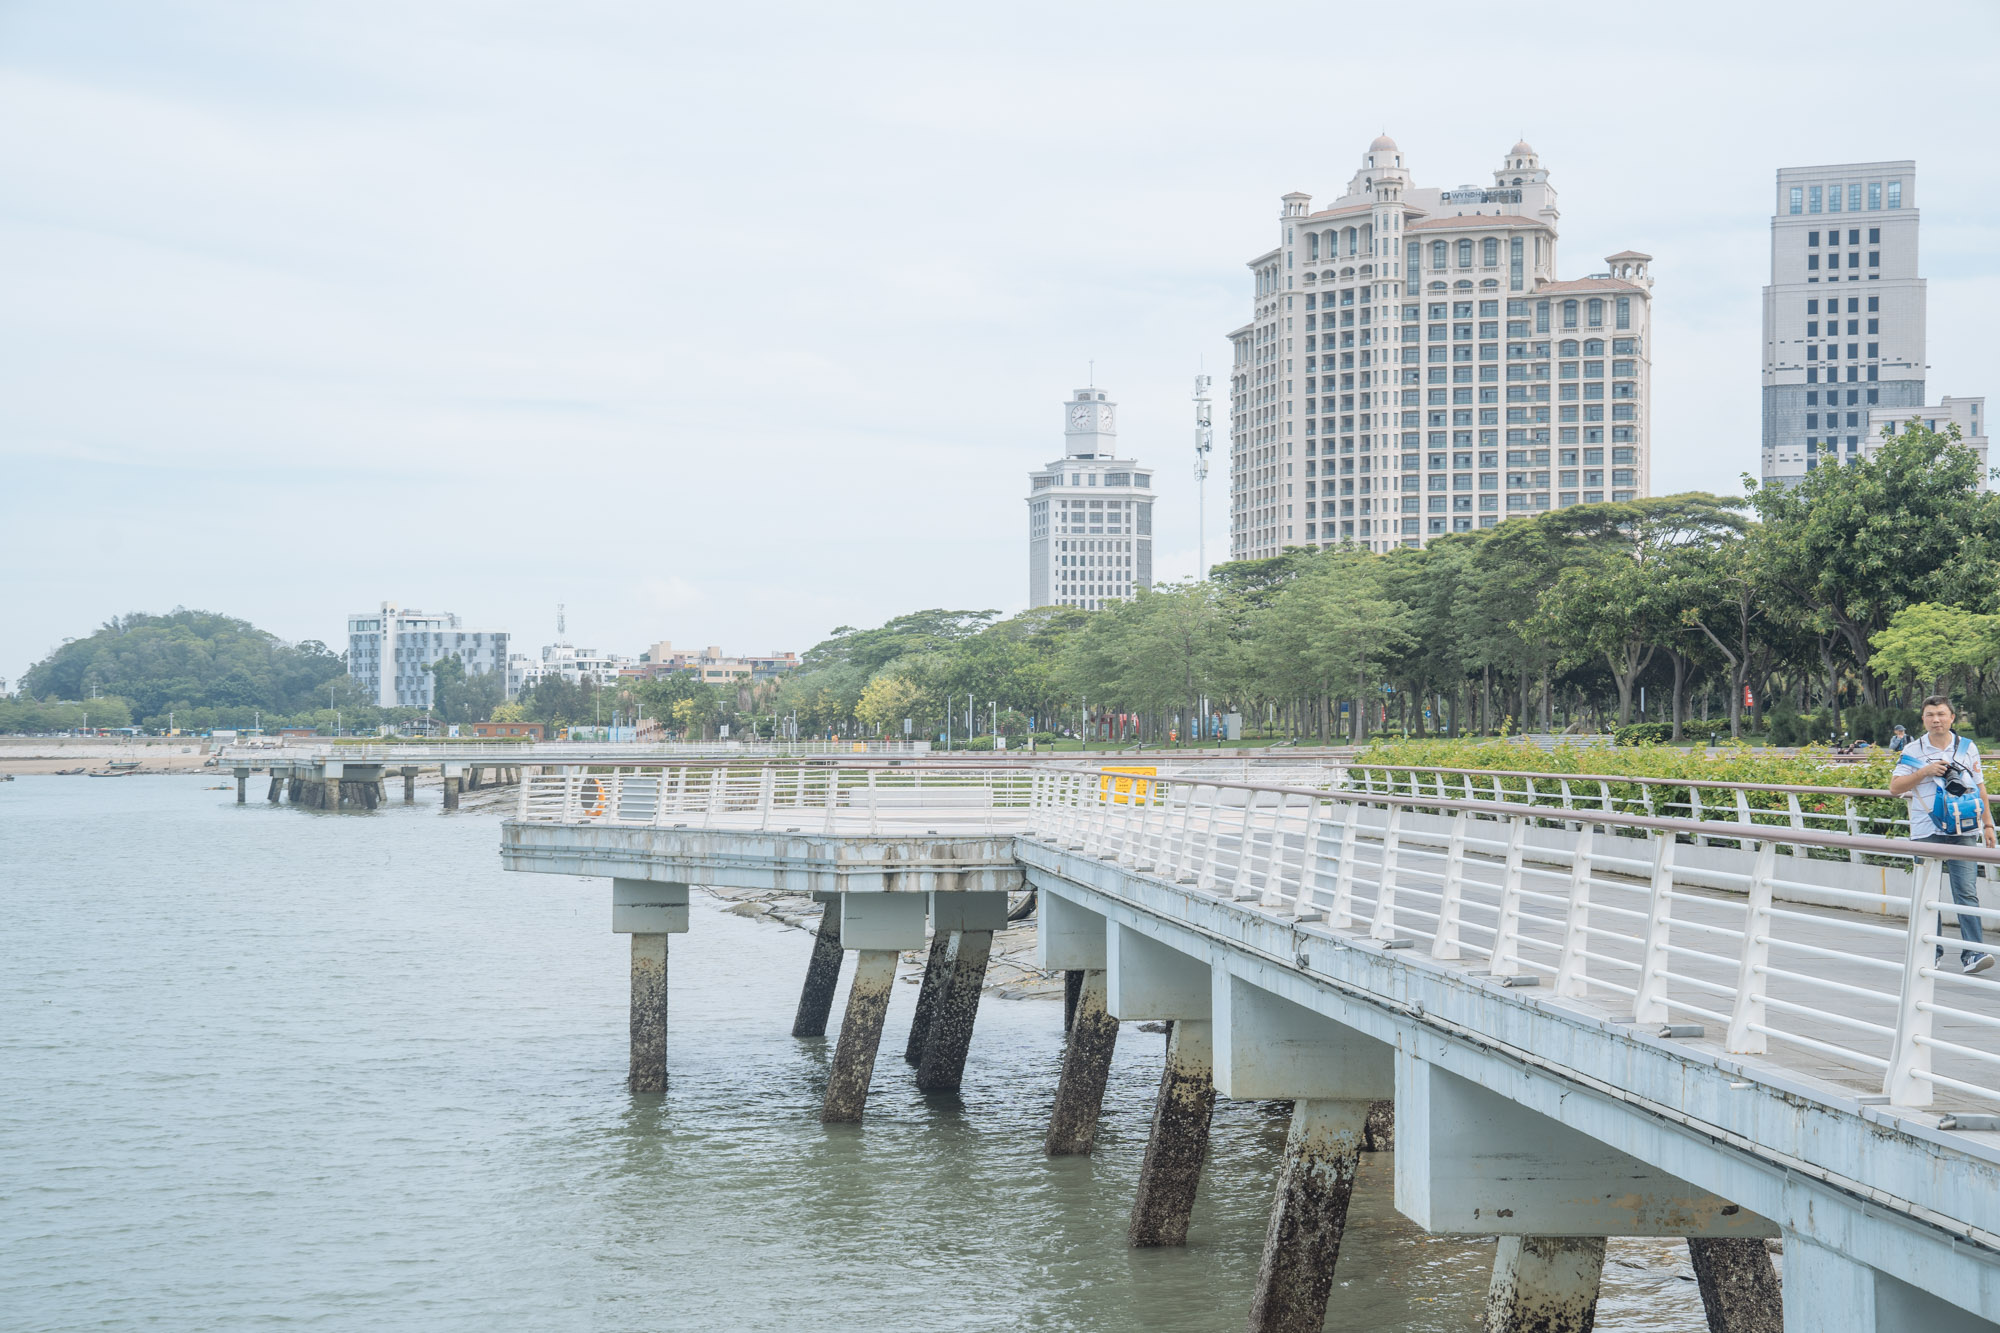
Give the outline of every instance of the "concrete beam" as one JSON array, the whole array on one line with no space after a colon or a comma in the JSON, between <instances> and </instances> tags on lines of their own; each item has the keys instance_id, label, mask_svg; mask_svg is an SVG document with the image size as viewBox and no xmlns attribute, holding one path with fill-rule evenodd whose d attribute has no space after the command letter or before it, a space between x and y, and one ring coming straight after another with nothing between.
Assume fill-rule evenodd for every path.
<instances>
[{"instance_id":1,"label":"concrete beam","mask_svg":"<svg viewBox=\"0 0 2000 1333\"><path fill-rule=\"evenodd\" d=\"M1037 966L1046 971L1104 971L1107 966L1106 936L1107 924L1103 916L1049 890L1044 884L1038 884Z\"/></svg>"},{"instance_id":2,"label":"concrete beam","mask_svg":"<svg viewBox=\"0 0 2000 1333\"><path fill-rule=\"evenodd\" d=\"M1212 973L1212 1001L1215 1030L1215 1085L1220 1096L1241 1100L1291 1100L1300 1098L1369 1102L1394 1096L1395 1065L1394 1048L1263 990L1217 964Z\"/></svg>"},{"instance_id":3,"label":"concrete beam","mask_svg":"<svg viewBox=\"0 0 2000 1333\"><path fill-rule=\"evenodd\" d=\"M612 929L614 933L655 934L686 933L689 929L689 885L627 878L613 878L612 883Z\"/></svg>"},{"instance_id":4,"label":"concrete beam","mask_svg":"<svg viewBox=\"0 0 2000 1333\"><path fill-rule=\"evenodd\" d=\"M1921 1330L1925 1333L1992 1333L1997 1324L1788 1230L1784 1237L1784 1328L1787 1333L1817 1333L1837 1329L1844 1333L1900 1333L1905 1330Z\"/></svg>"},{"instance_id":5,"label":"concrete beam","mask_svg":"<svg viewBox=\"0 0 2000 1333\"><path fill-rule=\"evenodd\" d=\"M1007 928L1008 896L1007 892L984 891L955 891L951 892L933 892L929 895L932 930L941 933L962 930L993 932Z\"/></svg>"},{"instance_id":6,"label":"concrete beam","mask_svg":"<svg viewBox=\"0 0 2000 1333\"><path fill-rule=\"evenodd\" d=\"M841 933L843 947L848 950L901 951L925 948L926 941L927 896L912 893L851 892L840 895Z\"/></svg>"},{"instance_id":7,"label":"concrete beam","mask_svg":"<svg viewBox=\"0 0 2000 1333\"><path fill-rule=\"evenodd\" d=\"M1658 1236L1769 1236L1778 1229L1768 1220L1409 1053L1398 1052L1396 1066L1396 1208L1431 1233L1547 1237Z\"/></svg>"},{"instance_id":8,"label":"concrete beam","mask_svg":"<svg viewBox=\"0 0 2000 1333\"><path fill-rule=\"evenodd\" d=\"M1211 966L1206 958L1196 958L1161 943L1128 925L1113 925L1106 934L1108 999L1110 1011L1118 1020L1192 1020L1207 1023L1211 1017L1213 983Z\"/></svg>"}]
</instances>

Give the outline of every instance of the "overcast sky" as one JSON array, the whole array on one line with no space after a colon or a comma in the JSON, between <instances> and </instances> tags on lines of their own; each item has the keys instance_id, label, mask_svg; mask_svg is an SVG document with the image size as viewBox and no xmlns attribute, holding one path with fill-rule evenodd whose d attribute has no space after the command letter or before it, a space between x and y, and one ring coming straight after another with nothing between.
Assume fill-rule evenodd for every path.
<instances>
[{"instance_id":1,"label":"overcast sky","mask_svg":"<svg viewBox=\"0 0 2000 1333\"><path fill-rule=\"evenodd\" d=\"M802 650L834 628L933 605L1018 610L1026 603L1025 477L1062 448L1060 403L1089 371L1120 405L1123 450L1157 467L1158 576L1197 568L1190 387L1199 366L1220 375L1252 294L1244 262L1273 244L1282 193L1338 194L1377 131L1395 135L1419 185L1484 184L1517 136L1536 146L1559 192L1565 278L1626 247L1655 255L1654 485L1732 491L1759 462L1759 313L1776 167L1915 157L1930 301L1930 394L2000 394L2000 163L1995 144L2000 5L1360 6L641 4L343 0L339 3L0 1L0 677L121 612L196 606L343 647L345 614L391 600L546 643L563 602L573 642L634 655L656 639L742 651ZM1209 501L1209 558L1226 553L1226 433L1219 430Z\"/></svg>"}]
</instances>

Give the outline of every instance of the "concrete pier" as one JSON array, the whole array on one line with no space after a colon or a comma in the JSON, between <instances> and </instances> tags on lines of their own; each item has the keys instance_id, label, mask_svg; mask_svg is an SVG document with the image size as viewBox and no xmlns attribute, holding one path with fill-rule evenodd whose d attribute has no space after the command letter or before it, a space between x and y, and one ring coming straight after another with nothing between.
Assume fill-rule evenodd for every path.
<instances>
[{"instance_id":1,"label":"concrete pier","mask_svg":"<svg viewBox=\"0 0 2000 1333\"><path fill-rule=\"evenodd\" d=\"M407 767L400 770L403 781L403 799L405 804L415 804L416 769Z\"/></svg>"},{"instance_id":2,"label":"concrete pier","mask_svg":"<svg viewBox=\"0 0 2000 1333\"><path fill-rule=\"evenodd\" d=\"M913 1065L921 1065L936 1009L939 992L943 984L951 942L951 931L938 927L933 932L925 969L920 985L917 1003L904 1055L906 1062Z\"/></svg>"},{"instance_id":3,"label":"concrete pier","mask_svg":"<svg viewBox=\"0 0 2000 1333\"><path fill-rule=\"evenodd\" d=\"M667 981L668 935L633 933L631 939L629 1038L630 1044L628 1086L634 1093L661 1093L667 1088Z\"/></svg>"},{"instance_id":4,"label":"concrete pier","mask_svg":"<svg viewBox=\"0 0 2000 1333\"><path fill-rule=\"evenodd\" d=\"M236 795L236 803L241 804L247 803L247 785L249 773L247 769L235 771Z\"/></svg>"},{"instance_id":5,"label":"concrete pier","mask_svg":"<svg viewBox=\"0 0 2000 1333\"><path fill-rule=\"evenodd\" d=\"M820 1038L825 1036L829 1014L836 991L843 950L841 940L841 911L837 895L822 895L824 907L802 988L792 1032L796 1038Z\"/></svg>"},{"instance_id":6,"label":"concrete pier","mask_svg":"<svg viewBox=\"0 0 2000 1333\"><path fill-rule=\"evenodd\" d=\"M1298 1100L1295 1104L1248 1324L1251 1333L1317 1333L1323 1326L1369 1112L1368 1101Z\"/></svg>"},{"instance_id":7,"label":"concrete pier","mask_svg":"<svg viewBox=\"0 0 2000 1333\"><path fill-rule=\"evenodd\" d=\"M1761 1238L1691 1238L1687 1242L1691 1261L1701 1292L1710 1333L1784 1333L1782 1288L1767 1245Z\"/></svg>"},{"instance_id":8,"label":"concrete pier","mask_svg":"<svg viewBox=\"0 0 2000 1333\"><path fill-rule=\"evenodd\" d=\"M1175 1020L1168 1036L1166 1057L1128 1235L1133 1247L1176 1246L1185 1244L1191 1213L1206 1155L1215 1096L1213 1077L1213 1023L1205 1020Z\"/></svg>"},{"instance_id":9,"label":"concrete pier","mask_svg":"<svg viewBox=\"0 0 2000 1333\"><path fill-rule=\"evenodd\" d=\"M322 807L330 811L338 811L341 803L342 783L340 769L330 766L323 782Z\"/></svg>"},{"instance_id":10,"label":"concrete pier","mask_svg":"<svg viewBox=\"0 0 2000 1333\"><path fill-rule=\"evenodd\" d=\"M993 939L993 930L964 929L950 931L946 961L917 1075L917 1087L923 1092L956 1092L961 1084Z\"/></svg>"},{"instance_id":11,"label":"concrete pier","mask_svg":"<svg viewBox=\"0 0 2000 1333\"><path fill-rule=\"evenodd\" d=\"M453 774L447 773L443 780L443 808L447 810L455 810L459 808L459 788L460 778Z\"/></svg>"},{"instance_id":12,"label":"concrete pier","mask_svg":"<svg viewBox=\"0 0 2000 1333\"><path fill-rule=\"evenodd\" d=\"M1499 1241L1483 1322L1484 1333L1590 1333L1594 1320L1605 1254L1605 1240L1601 1237L1502 1236Z\"/></svg>"},{"instance_id":13,"label":"concrete pier","mask_svg":"<svg viewBox=\"0 0 2000 1333\"><path fill-rule=\"evenodd\" d=\"M1067 969L1064 974L1064 1030L1066 1034L1071 1030L1081 991L1084 973L1082 969Z\"/></svg>"},{"instance_id":14,"label":"concrete pier","mask_svg":"<svg viewBox=\"0 0 2000 1333\"><path fill-rule=\"evenodd\" d=\"M1068 1033L1057 1091L1044 1151L1048 1156L1087 1155L1092 1151L1120 1023L1109 1015L1106 1006L1107 983L1104 969L1081 970L1076 1009Z\"/></svg>"},{"instance_id":15,"label":"concrete pier","mask_svg":"<svg viewBox=\"0 0 2000 1333\"><path fill-rule=\"evenodd\" d=\"M864 949L857 951L857 961L825 1095L821 1119L826 1123L855 1123L862 1118L895 975L898 951L893 949Z\"/></svg>"}]
</instances>

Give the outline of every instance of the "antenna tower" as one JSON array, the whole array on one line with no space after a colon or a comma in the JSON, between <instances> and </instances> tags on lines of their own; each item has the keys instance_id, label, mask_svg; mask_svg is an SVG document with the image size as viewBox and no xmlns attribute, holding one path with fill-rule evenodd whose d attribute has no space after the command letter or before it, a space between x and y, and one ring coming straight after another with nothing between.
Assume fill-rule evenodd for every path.
<instances>
[{"instance_id":1,"label":"antenna tower","mask_svg":"<svg viewBox=\"0 0 2000 1333\"><path fill-rule=\"evenodd\" d=\"M1194 473L1198 489L1198 540L1199 578L1206 579L1208 575L1205 553L1205 483L1209 467L1209 456L1212 446L1211 404L1209 396L1211 377L1205 374L1198 374L1194 381L1195 427L1195 458Z\"/></svg>"},{"instance_id":2,"label":"antenna tower","mask_svg":"<svg viewBox=\"0 0 2000 1333\"><path fill-rule=\"evenodd\" d=\"M560 642L565 634L565 605L558 603L558 638Z\"/></svg>"}]
</instances>

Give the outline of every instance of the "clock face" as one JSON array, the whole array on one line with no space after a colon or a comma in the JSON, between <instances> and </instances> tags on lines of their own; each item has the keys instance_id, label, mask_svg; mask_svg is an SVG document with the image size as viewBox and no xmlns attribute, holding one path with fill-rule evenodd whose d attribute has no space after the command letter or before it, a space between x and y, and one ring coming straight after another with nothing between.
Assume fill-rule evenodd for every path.
<instances>
[{"instance_id":1,"label":"clock face","mask_svg":"<svg viewBox=\"0 0 2000 1333\"><path fill-rule=\"evenodd\" d=\"M1071 410L1071 424L1079 428L1088 428L1091 418L1091 409L1086 405L1078 405Z\"/></svg>"},{"instance_id":2,"label":"clock face","mask_svg":"<svg viewBox=\"0 0 2000 1333\"><path fill-rule=\"evenodd\" d=\"M1109 432L1113 427L1112 409L1106 405L1100 409L1100 423L1098 429L1102 431Z\"/></svg>"}]
</instances>

